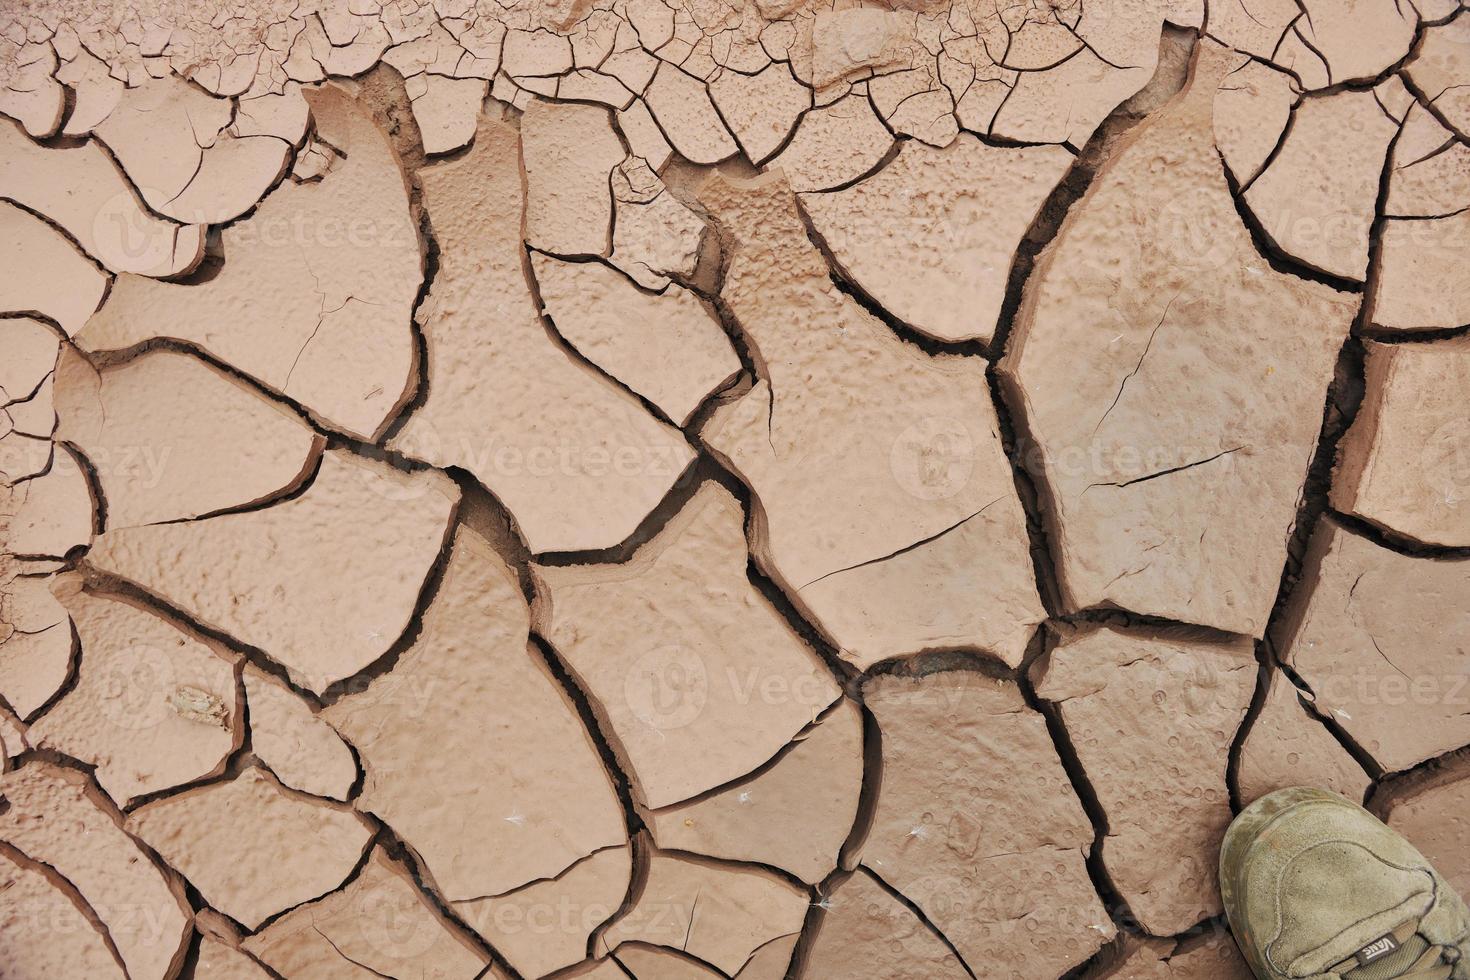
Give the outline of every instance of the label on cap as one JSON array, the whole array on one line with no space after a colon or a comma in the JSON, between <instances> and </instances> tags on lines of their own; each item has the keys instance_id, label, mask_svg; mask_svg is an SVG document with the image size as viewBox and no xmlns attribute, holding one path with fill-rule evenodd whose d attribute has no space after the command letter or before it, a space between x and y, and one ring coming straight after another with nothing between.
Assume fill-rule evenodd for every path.
<instances>
[{"instance_id":1,"label":"label on cap","mask_svg":"<svg viewBox=\"0 0 1470 980\"><path fill-rule=\"evenodd\" d=\"M1360 965L1367 965L1398 949L1401 945L1392 934L1387 934L1359 950L1355 955Z\"/></svg>"}]
</instances>

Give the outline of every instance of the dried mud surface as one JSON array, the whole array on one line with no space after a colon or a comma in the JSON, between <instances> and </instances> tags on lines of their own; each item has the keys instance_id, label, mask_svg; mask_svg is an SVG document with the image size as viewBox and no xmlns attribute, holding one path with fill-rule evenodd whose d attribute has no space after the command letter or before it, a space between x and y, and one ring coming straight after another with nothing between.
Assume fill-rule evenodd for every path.
<instances>
[{"instance_id":1,"label":"dried mud surface","mask_svg":"<svg viewBox=\"0 0 1470 980\"><path fill-rule=\"evenodd\" d=\"M1242 3L1237 0L303 0L19 0L0 9L0 976L137 980L684 980L1247 977L1215 892L1216 848L1232 813L1276 787L1314 782L1368 805L1470 890L1470 411L1470 2Z\"/></svg>"}]
</instances>

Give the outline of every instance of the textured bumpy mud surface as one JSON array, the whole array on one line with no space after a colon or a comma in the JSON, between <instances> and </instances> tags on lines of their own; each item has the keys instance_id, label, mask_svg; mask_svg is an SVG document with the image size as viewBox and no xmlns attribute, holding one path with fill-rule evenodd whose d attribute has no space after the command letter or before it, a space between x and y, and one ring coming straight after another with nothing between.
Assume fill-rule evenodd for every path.
<instances>
[{"instance_id":1,"label":"textured bumpy mud surface","mask_svg":"<svg viewBox=\"0 0 1470 980\"><path fill-rule=\"evenodd\" d=\"M1470 5L1464 0L92 0L0 3L0 977L144 980L540 980L930 980L1247 977L1220 912L1215 851L1232 813L1274 788L1311 782L1368 804L1470 889Z\"/></svg>"}]
</instances>

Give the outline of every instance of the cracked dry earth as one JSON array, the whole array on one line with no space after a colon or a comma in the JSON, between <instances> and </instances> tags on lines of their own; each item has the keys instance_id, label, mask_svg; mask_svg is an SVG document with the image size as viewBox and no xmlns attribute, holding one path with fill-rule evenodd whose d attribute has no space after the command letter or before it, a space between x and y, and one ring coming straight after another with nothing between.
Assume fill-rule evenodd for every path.
<instances>
[{"instance_id":1,"label":"cracked dry earth","mask_svg":"<svg viewBox=\"0 0 1470 980\"><path fill-rule=\"evenodd\" d=\"M479 978L925 980L976 978L1247 978L1215 895L1215 850L1233 811L1279 786L1313 782L1368 804L1470 890L1470 11L1461 0L459 0L8 0L0 25L0 977L19 979Z\"/></svg>"}]
</instances>

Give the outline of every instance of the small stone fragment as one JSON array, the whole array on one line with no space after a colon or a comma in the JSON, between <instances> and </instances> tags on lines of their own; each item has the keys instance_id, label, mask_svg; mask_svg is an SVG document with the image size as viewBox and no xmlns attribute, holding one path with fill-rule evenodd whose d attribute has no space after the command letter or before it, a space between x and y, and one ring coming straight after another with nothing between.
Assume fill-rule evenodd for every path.
<instances>
[{"instance_id":1,"label":"small stone fragment","mask_svg":"<svg viewBox=\"0 0 1470 980\"><path fill-rule=\"evenodd\" d=\"M534 553L613 547L631 535L694 456L678 432L656 420L628 394L571 358L553 342L540 318L526 277L517 130L486 116L472 148L461 157L419 171L441 252L438 273L422 311L428 351L429 396L389 445L438 466L462 465L507 505Z\"/></svg>"},{"instance_id":2,"label":"small stone fragment","mask_svg":"<svg viewBox=\"0 0 1470 980\"><path fill-rule=\"evenodd\" d=\"M1293 667L1314 694L1315 710L1333 719L1388 772L1404 770L1470 742L1470 696L1465 661L1470 645L1470 561L1408 557L1381 547L1325 518L1315 530L1304 561L1302 576L1272 641L1286 665Z\"/></svg>"},{"instance_id":3,"label":"small stone fragment","mask_svg":"<svg viewBox=\"0 0 1470 980\"><path fill-rule=\"evenodd\" d=\"M604 108L585 104L555 103L534 99L521 118L521 139L526 191L525 208L526 241L534 247L562 255L608 255L614 208L609 174L627 154L612 127L610 113Z\"/></svg>"},{"instance_id":4,"label":"small stone fragment","mask_svg":"<svg viewBox=\"0 0 1470 980\"><path fill-rule=\"evenodd\" d=\"M304 405L331 425L361 439L376 439L412 395L416 383L414 343L409 323L423 273L423 258L402 166L388 137L365 106L335 84L307 93L318 133L346 156L320 181L282 183L247 217L221 232L226 262L205 282L163 283L136 277L118 277L105 304L76 339L88 351L123 349L161 335L197 344L226 363Z\"/></svg>"},{"instance_id":5,"label":"small stone fragment","mask_svg":"<svg viewBox=\"0 0 1470 980\"><path fill-rule=\"evenodd\" d=\"M0 848L0 956L7 978L86 978L90 980L126 980L127 974L114 957L103 934L86 917L68 893L68 884L56 881L54 871L8 848Z\"/></svg>"},{"instance_id":6,"label":"small stone fragment","mask_svg":"<svg viewBox=\"0 0 1470 980\"><path fill-rule=\"evenodd\" d=\"M375 847L359 875L345 887L317 901L294 909L242 943L243 947L284 977L421 977L425 980L471 980L481 975L488 961L421 894L408 870L388 856L382 848Z\"/></svg>"},{"instance_id":7,"label":"small stone fragment","mask_svg":"<svg viewBox=\"0 0 1470 980\"><path fill-rule=\"evenodd\" d=\"M810 110L803 115L794 134L781 152L764 166L767 171L782 169L791 188L799 193L838 189L868 174L876 168L893 146L894 138L876 114L871 102L865 96L849 95L829 105Z\"/></svg>"},{"instance_id":8,"label":"small stone fragment","mask_svg":"<svg viewBox=\"0 0 1470 980\"><path fill-rule=\"evenodd\" d=\"M354 811L308 800L285 789L253 766L233 779L196 788L142 806L128 815L127 829L157 851L170 866L182 872L212 906L252 930L277 913L337 889L357 865L373 836L368 822Z\"/></svg>"},{"instance_id":9,"label":"small stone fragment","mask_svg":"<svg viewBox=\"0 0 1470 980\"><path fill-rule=\"evenodd\" d=\"M1361 803L1371 783L1370 777L1311 711L1298 689L1282 671L1272 667L1265 703L1251 726L1241 750L1237 774L1240 805L1245 806L1276 790L1300 785L1315 785Z\"/></svg>"},{"instance_id":10,"label":"small stone fragment","mask_svg":"<svg viewBox=\"0 0 1470 980\"><path fill-rule=\"evenodd\" d=\"M1015 683L967 670L949 670L916 676L878 675L864 684L864 699L881 732L883 775L871 828L861 851L861 863L920 909L972 969L998 974L1059 975L1089 958L1113 936L1115 930L1089 880L1084 863L1095 835L1062 767L1042 716L1027 707Z\"/></svg>"},{"instance_id":11,"label":"small stone fragment","mask_svg":"<svg viewBox=\"0 0 1470 980\"><path fill-rule=\"evenodd\" d=\"M675 150L692 163L702 165L712 165L738 153L739 149L723 122L704 83L668 62L661 62L644 95L645 102Z\"/></svg>"},{"instance_id":12,"label":"small stone fragment","mask_svg":"<svg viewBox=\"0 0 1470 980\"><path fill-rule=\"evenodd\" d=\"M188 686L180 686L166 696L165 703L179 716L186 720L218 727L226 727L229 715L222 698L196 687Z\"/></svg>"},{"instance_id":13,"label":"small stone fragment","mask_svg":"<svg viewBox=\"0 0 1470 980\"><path fill-rule=\"evenodd\" d=\"M676 425L683 425L710 394L730 381L742 368L726 334L693 292L671 283L662 295L645 293L629 282L622 274L598 262L567 262L537 253L531 257L542 305L558 331L577 351L662 410Z\"/></svg>"},{"instance_id":14,"label":"small stone fragment","mask_svg":"<svg viewBox=\"0 0 1470 980\"><path fill-rule=\"evenodd\" d=\"M813 885L821 881L835 869L841 847L856 819L863 778L863 732L861 712L853 701L843 698L829 714L795 739L763 772L706 796L651 813L648 822L656 842L662 849L685 851L723 859L776 866Z\"/></svg>"},{"instance_id":15,"label":"small stone fragment","mask_svg":"<svg viewBox=\"0 0 1470 980\"><path fill-rule=\"evenodd\" d=\"M58 361L56 380L57 438L77 447L88 459L106 504L108 530L196 518L216 512L253 506L288 492L310 477L325 443L293 413L260 397L230 376L195 357L165 349L149 351L100 373L69 346Z\"/></svg>"},{"instance_id":16,"label":"small stone fragment","mask_svg":"<svg viewBox=\"0 0 1470 980\"><path fill-rule=\"evenodd\" d=\"M1398 127L1384 113L1371 91L1344 91L1329 96L1305 98L1296 108L1283 144L1242 198L1274 245L1283 253L1309 267L1346 280L1364 281L1368 269L1369 241L1386 154Z\"/></svg>"},{"instance_id":17,"label":"small stone fragment","mask_svg":"<svg viewBox=\"0 0 1470 980\"><path fill-rule=\"evenodd\" d=\"M83 773L37 760L0 777L0 796L7 804L0 813L0 839L40 865L46 865L74 888L97 915L120 956L130 980L165 980L178 974L192 933L189 909L182 885L162 870L120 826L120 818L108 807ZM33 934L23 933L29 946L35 945ZM78 935L83 943L91 925Z\"/></svg>"},{"instance_id":18,"label":"small stone fragment","mask_svg":"<svg viewBox=\"0 0 1470 980\"><path fill-rule=\"evenodd\" d=\"M455 902L455 912L486 939L523 977L542 977L581 961L587 953L589 936L618 912L627 898L632 870L629 846L600 849L570 867L557 877L535 881L515 891L493 898Z\"/></svg>"},{"instance_id":19,"label":"small stone fragment","mask_svg":"<svg viewBox=\"0 0 1470 980\"><path fill-rule=\"evenodd\" d=\"M1218 848L1232 816L1226 776L1231 740L1252 699L1256 665L1248 639L1212 644L1167 636L1148 637L1102 628L1068 637L1042 661L1036 681L1036 695L1055 704L1086 775L1109 820L1101 857L1109 877L1144 930L1153 935L1174 935L1221 911L1217 881Z\"/></svg>"},{"instance_id":20,"label":"small stone fragment","mask_svg":"<svg viewBox=\"0 0 1470 980\"><path fill-rule=\"evenodd\" d=\"M1387 344L1365 343L1365 397L1351 429L1339 443L1338 460L1332 483L1331 500L1336 509L1425 544L1452 547L1470 546L1470 476L1463 464L1470 452L1470 428L1461 395L1470 383L1470 336L1432 343Z\"/></svg>"},{"instance_id":21,"label":"small stone fragment","mask_svg":"<svg viewBox=\"0 0 1470 980\"><path fill-rule=\"evenodd\" d=\"M0 311L21 313L35 312L55 321L68 336L78 331L101 303L107 286L107 277L68 240L40 219L11 204L0 202L0 267L7 269L7 276L0 283ZM13 328L13 321L7 320L4 324L8 331Z\"/></svg>"},{"instance_id":22,"label":"small stone fragment","mask_svg":"<svg viewBox=\"0 0 1470 980\"><path fill-rule=\"evenodd\" d=\"M1018 664L1035 625L1045 616L1035 589L1024 520L987 385L984 360L972 356L931 355L901 338L832 285L828 266L809 239L784 180L777 173L747 183L713 177L700 194L721 225L729 261L722 295L748 341L762 379L744 397L721 406L704 426L700 437L750 486L759 504L750 542L757 561L861 669L887 658L939 647L978 647ZM895 377L904 378L903 399L889 395Z\"/></svg>"},{"instance_id":23,"label":"small stone fragment","mask_svg":"<svg viewBox=\"0 0 1470 980\"><path fill-rule=\"evenodd\" d=\"M648 807L659 808L677 803L750 773L771 758L840 695L836 683L791 627L748 581L741 506L723 487L707 481L663 529L625 564L533 566L543 585L535 611L537 630L556 647L606 718L632 765L630 774Z\"/></svg>"},{"instance_id":24,"label":"small stone fragment","mask_svg":"<svg viewBox=\"0 0 1470 980\"><path fill-rule=\"evenodd\" d=\"M1057 563L1063 608L1071 612L1105 605L1254 636L1263 631L1277 592L1290 528L1321 423L1322 400L1357 307L1354 296L1272 269L1258 251L1236 210L1213 140L1212 107L1220 80L1244 61L1206 40L1198 47L1190 87L1131 132L1071 212L1031 276L999 375L1022 432L1023 460L1038 479Z\"/></svg>"},{"instance_id":25,"label":"small stone fragment","mask_svg":"<svg viewBox=\"0 0 1470 980\"><path fill-rule=\"evenodd\" d=\"M800 195L801 204L845 274L890 313L911 327L942 341L991 341L1006 293L1015 250L1046 199L1075 160L1061 147L992 147L965 133L947 148L937 150L915 142L903 143L898 156L879 172L845 190Z\"/></svg>"},{"instance_id":26,"label":"small stone fragment","mask_svg":"<svg viewBox=\"0 0 1470 980\"><path fill-rule=\"evenodd\" d=\"M186 634L155 615L122 598L81 592L78 583L58 583L56 588L81 640L77 683L28 730L32 745L61 752L96 766L96 781L121 808L139 797L218 774L243 738L236 699L234 658Z\"/></svg>"},{"instance_id":27,"label":"small stone fragment","mask_svg":"<svg viewBox=\"0 0 1470 980\"><path fill-rule=\"evenodd\" d=\"M322 716L356 747L367 777L356 805L390 824L418 854L437 890L451 903L497 896L535 880L555 877L589 853L627 841L622 811L594 744L567 695L528 646L528 611L513 572L482 537L462 525L457 531L443 579L413 645L401 653L394 669L323 711Z\"/></svg>"},{"instance_id":28,"label":"small stone fragment","mask_svg":"<svg viewBox=\"0 0 1470 980\"><path fill-rule=\"evenodd\" d=\"M392 646L407 625L424 582L441 549L459 496L456 488L442 474L409 474L341 450L325 452L317 476L302 494L267 508L181 522L111 530L99 538L88 559L97 567L130 580L238 640L258 648L287 669L295 682L317 693L371 664ZM352 568L353 588L344 590L337 576L322 573L326 568Z\"/></svg>"},{"instance_id":29,"label":"small stone fragment","mask_svg":"<svg viewBox=\"0 0 1470 980\"><path fill-rule=\"evenodd\" d=\"M90 141L78 146L50 148L32 142L13 121L0 120L0 196L54 222L104 267L114 272L151 276L172 276L192 270L203 256L205 227L198 225L181 225L147 212L100 144Z\"/></svg>"},{"instance_id":30,"label":"small stone fragment","mask_svg":"<svg viewBox=\"0 0 1470 980\"><path fill-rule=\"evenodd\" d=\"M796 80L787 64L776 62L752 76L733 71L723 71L709 85L709 92L722 117L729 125L749 161L759 167L783 146L802 116L812 105L812 92Z\"/></svg>"},{"instance_id":31,"label":"small stone fragment","mask_svg":"<svg viewBox=\"0 0 1470 980\"><path fill-rule=\"evenodd\" d=\"M808 976L842 978L846 980L965 980L969 975L949 947L907 908L876 881L872 872L860 867L826 901L826 908L817 928L807 962Z\"/></svg>"},{"instance_id":32,"label":"small stone fragment","mask_svg":"<svg viewBox=\"0 0 1470 980\"><path fill-rule=\"evenodd\" d=\"M1470 891L1470 861L1464 850L1470 811L1470 783L1461 772L1452 769L1444 772L1405 796L1395 798L1386 818L1388 824L1411 841L1460 894Z\"/></svg>"},{"instance_id":33,"label":"small stone fragment","mask_svg":"<svg viewBox=\"0 0 1470 980\"><path fill-rule=\"evenodd\" d=\"M737 972L756 949L775 938L800 932L808 904L806 893L785 880L756 867L697 860L673 854L654 853L643 890L634 907L599 938L599 949L617 953L622 942L639 942L684 951L730 976Z\"/></svg>"},{"instance_id":34,"label":"small stone fragment","mask_svg":"<svg viewBox=\"0 0 1470 980\"><path fill-rule=\"evenodd\" d=\"M315 714L301 698L254 666L245 665L243 681L249 710L252 752L288 787L313 795L345 800L359 774L352 752L332 728Z\"/></svg>"}]
</instances>

